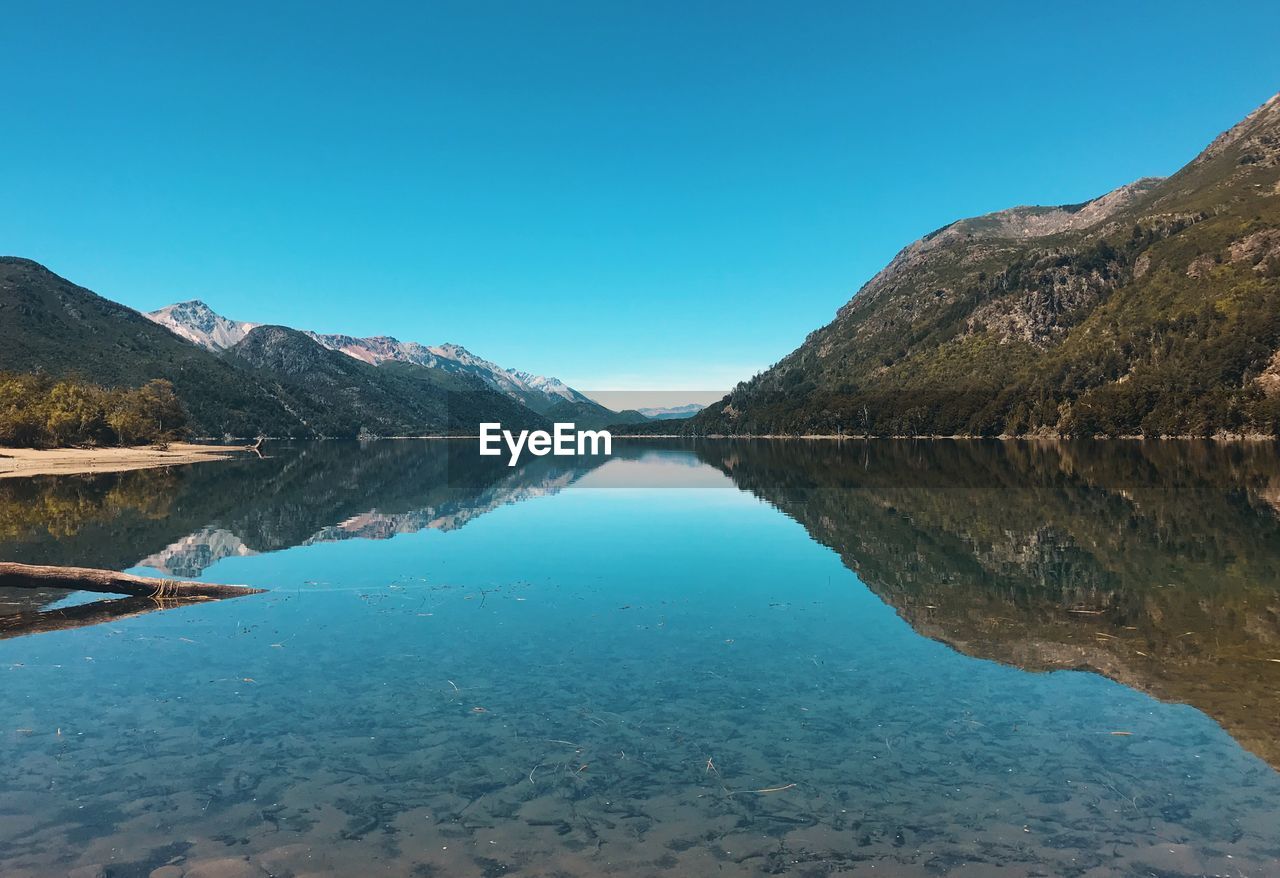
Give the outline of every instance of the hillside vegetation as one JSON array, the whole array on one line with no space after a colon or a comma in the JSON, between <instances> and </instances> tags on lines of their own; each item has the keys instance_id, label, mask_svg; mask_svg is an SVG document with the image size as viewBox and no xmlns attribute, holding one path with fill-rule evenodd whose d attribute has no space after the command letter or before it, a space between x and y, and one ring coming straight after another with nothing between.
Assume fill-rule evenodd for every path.
<instances>
[{"instance_id":1,"label":"hillside vegetation","mask_svg":"<svg viewBox=\"0 0 1280 878\"><path fill-rule=\"evenodd\" d=\"M1225 433L1277 434L1280 429L1280 98L1277 94L1171 178L1141 180L1087 203L1053 208L1023 207L951 224L910 245L841 308L833 322L811 334L798 349L691 420L689 432L744 434L797 433L896 435L1211 435Z\"/></svg>"},{"instance_id":2,"label":"hillside vegetation","mask_svg":"<svg viewBox=\"0 0 1280 878\"><path fill-rule=\"evenodd\" d=\"M109 389L88 382L72 379L54 380L45 375L0 373L0 446L44 448L76 446L108 446L165 443L182 437L187 433L188 416L169 382L161 379L151 381L137 389Z\"/></svg>"}]
</instances>

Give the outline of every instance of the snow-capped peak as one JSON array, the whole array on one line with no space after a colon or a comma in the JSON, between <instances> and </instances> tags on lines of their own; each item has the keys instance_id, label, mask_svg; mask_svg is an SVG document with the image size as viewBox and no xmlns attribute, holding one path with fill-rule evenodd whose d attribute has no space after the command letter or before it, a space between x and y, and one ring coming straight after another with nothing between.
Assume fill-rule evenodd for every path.
<instances>
[{"instance_id":1,"label":"snow-capped peak","mask_svg":"<svg viewBox=\"0 0 1280 878\"><path fill-rule=\"evenodd\" d=\"M569 386L557 378L537 375L521 371L516 371L511 373L527 385L530 389L576 402L592 402L589 398Z\"/></svg>"},{"instance_id":2,"label":"snow-capped peak","mask_svg":"<svg viewBox=\"0 0 1280 878\"><path fill-rule=\"evenodd\" d=\"M169 329L181 337L209 350L216 351L224 350L240 341L248 332L259 324L233 321L219 315L199 299L174 304L146 314L149 319Z\"/></svg>"},{"instance_id":3,"label":"snow-capped peak","mask_svg":"<svg viewBox=\"0 0 1280 878\"><path fill-rule=\"evenodd\" d=\"M357 337L344 334L325 334L304 330L305 334L321 345L375 366L388 361L401 361L475 377L490 387L540 411L565 400L573 402L591 402L587 397L557 379L504 368L472 353L461 345L450 343L434 346L402 341L390 336ZM193 300L171 305L149 313L147 317L191 342L213 351L221 351L234 345L259 324L233 321L219 315L201 301Z\"/></svg>"}]
</instances>

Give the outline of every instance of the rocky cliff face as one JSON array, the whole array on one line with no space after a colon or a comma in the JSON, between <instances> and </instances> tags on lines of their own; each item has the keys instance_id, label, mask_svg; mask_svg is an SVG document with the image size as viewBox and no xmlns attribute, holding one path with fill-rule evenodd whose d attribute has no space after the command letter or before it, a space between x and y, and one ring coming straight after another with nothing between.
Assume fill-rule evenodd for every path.
<instances>
[{"instance_id":1,"label":"rocky cliff face","mask_svg":"<svg viewBox=\"0 0 1280 878\"><path fill-rule=\"evenodd\" d=\"M1275 433L1280 426L1280 404L1256 380L1280 347L1280 259L1273 254L1280 229L1280 94L1214 141L1202 154L1169 179L1145 178L1085 203L1058 207L1020 207L953 223L909 245L799 348L693 420L698 432L760 433L789 432L900 434L1208 434L1237 431Z\"/></svg>"}]
</instances>

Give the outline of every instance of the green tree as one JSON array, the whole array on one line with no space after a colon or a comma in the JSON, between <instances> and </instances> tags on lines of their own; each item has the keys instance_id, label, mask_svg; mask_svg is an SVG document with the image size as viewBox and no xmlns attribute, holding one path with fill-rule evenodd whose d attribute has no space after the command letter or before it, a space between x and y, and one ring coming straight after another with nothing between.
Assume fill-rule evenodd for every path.
<instances>
[{"instance_id":1,"label":"green tree","mask_svg":"<svg viewBox=\"0 0 1280 878\"><path fill-rule=\"evenodd\" d=\"M188 421L187 413L169 381L155 380L138 389L107 389L78 379L65 379L55 382L43 375L0 373L0 445L23 447L62 447L74 445L98 445L166 443L186 435Z\"/></svg>"}]
</instances>

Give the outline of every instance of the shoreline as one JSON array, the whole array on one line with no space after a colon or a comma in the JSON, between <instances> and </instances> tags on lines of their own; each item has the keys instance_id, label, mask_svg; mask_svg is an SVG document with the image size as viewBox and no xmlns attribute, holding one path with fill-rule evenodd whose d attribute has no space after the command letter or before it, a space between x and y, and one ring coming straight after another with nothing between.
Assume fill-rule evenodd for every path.
<instances>
[{"instance_id":1,"label":"shoreline","mask_svg":"<svg viewBox=\"0 0 1280 878\"><path fill-rule=\"evenodd\" d=\"M189 443L174 443L164 450L148 446L130 447L37 449L0 447L0 478L22 478L41 475L79 475L118 472L230 459L234 454L247 450L247 446L200 445Z\"/></svg>"},{"instance_id":2,"label":"shoreline","mask_svg":"<svg viewBox=\"0 0 1280 878\"><path fill-rule=\"evenodd\" d=\"M893 441L1011 441L1030 442L1091 441L1131 441L1153 442L1162 441L1249 442L1280 442L1280 435L1260 434L1219 434L1211 436L1185 435L1164 435L1160 436L1122 435L1069 436L1052 434L971 435L967 434L943 435L928 434L914 435L794 434L733 434L713 433L696 435L667 433L655 434L633 433L611 433L612 439L753 440ZM288 442L338 442L479 440L479 434L423 435L374 436L363 439L356 437L262 437L265 441ZM218 446L219 451L242 451L248 446ZM14 450L0 447L0 456ZM197 445L194 448L210 448L213 446Z\"/></svg>"},{"instance_id":3,"label":"shoreline","mask_svg":"<svg viewBox=\"0 0 1280 878\"><path fill-rule=\"evenodd\" d=\"M638 434L614 433L612 439L687 439L736 440L740 439L850 441L1008 441L1031 442L1092 441L1129 441L1152 442L1161 441L1250 442L1280 442L1280 436L1261 434L1223 434L1211 436L1178 435L1160 436L1125 435L1117 436L1011 435L984 436L980 435L877 435L825 434L704 434L694 436L683 434Z\"/></svg>"},{"instance_id":4,"label":"shoreline","mask_svg":"<svg viewBox=\"0 0 1280 878\"><path fill-rule=\"evenodd\" d=\"M855 436L826 433L804 434L748 433L711 433L695 436L672 433L613 433L613 439L711 439L719 441L725 439L767 439L773 442L1205 442L1228 443L1280 443L1280 436L1256 435L1194 436L937 436Z\"/></svg>"}]
</instances>

